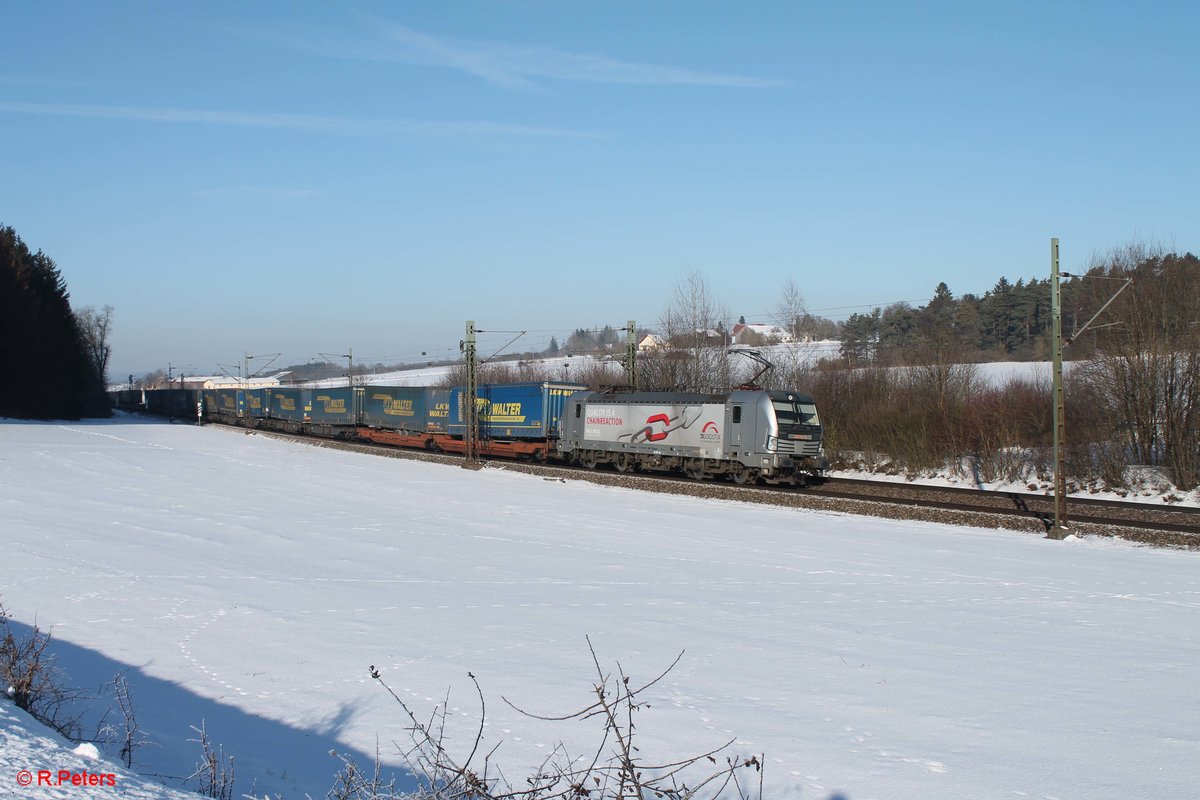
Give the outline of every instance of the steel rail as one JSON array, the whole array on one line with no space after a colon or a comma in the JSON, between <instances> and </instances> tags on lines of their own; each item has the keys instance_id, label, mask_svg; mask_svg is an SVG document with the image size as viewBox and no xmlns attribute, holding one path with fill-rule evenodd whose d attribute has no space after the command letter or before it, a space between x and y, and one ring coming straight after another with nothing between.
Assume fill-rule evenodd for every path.
<instances>
[{"instance_id":1,"label":"steel rail","mask_svg":"<svg viewBox=\"0 0 1200 800\"><path fill-rule=\"evenodd\" d=\"M681 475L650 472L620 472L608 468L590 469L579 465L499 459L483 459L491 465L544 475L565 475L603 483L648 481L678 489L680 494L692 494L715 488L730 499L748 500L757 495L792 498L787 505L803 505L804 499L841 501L870 506L895 506L1037 522L1048 531L1054 520L1052 495L845 478L827 478L820 484L801 489L760 484L741 485L718 479L698 481ZM1087 526L1079 533L1102 533L1136 541L1200 549L1200 508L1173 507L1090 498L1072 498L1074 526ZM461 462L461 456L385 445L257 429L258 434L310 444L379 455L452 464ZM1166 542L1148 538L1153 532L1172 536ZM1145 519L1138 516L1154 515L1160 519ZM1049 506L1041 510L1034 505Z\"/></svg>"}]
</instances>

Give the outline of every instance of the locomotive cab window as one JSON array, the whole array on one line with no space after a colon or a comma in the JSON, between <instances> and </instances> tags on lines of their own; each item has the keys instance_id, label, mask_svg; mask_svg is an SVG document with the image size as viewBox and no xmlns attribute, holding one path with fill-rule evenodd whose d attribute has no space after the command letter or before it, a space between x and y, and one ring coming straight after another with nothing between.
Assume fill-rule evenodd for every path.
<instances>
[{"instance_id":1,"label":"locomotive cab window","mask_svg":"<svg viewBox=\"0 0 1200 800\"><path fill-rule=\"evenodd\" d=\"M581 415L581 403L575 403L575 419L579 419Z\"/></svg>"},{"instance_id":2,"label":"locomotive cab window","mask_svg":"<svg viewBox=\"0 0 1200 800\"><path fill-rule=\"evenodd\" d=\"M794 430L800 430L821 425L815 404L789 400L773 400L772 403L779 426L781 436L785 436Z\"/></svg>"},{"instance_id":3,"label":"locomotive cab window","mask_svg":"<svg viewBox=\"0 0 1200 800\"><path fill-rule=\"evenodd\" d=\"M742 406L734 406L732 410L732 423L740 423L742 414Z\"/></svg>"}]
</instances>

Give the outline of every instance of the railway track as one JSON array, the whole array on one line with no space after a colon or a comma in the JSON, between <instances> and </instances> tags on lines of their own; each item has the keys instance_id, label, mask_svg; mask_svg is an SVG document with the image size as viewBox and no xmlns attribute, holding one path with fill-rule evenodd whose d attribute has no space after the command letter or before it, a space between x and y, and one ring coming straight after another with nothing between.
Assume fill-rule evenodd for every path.
<instances>
[{"instance_id":1,"label":"railway track","mask_svg":"<svg viewBox=\"0 0 1200 800\"><path fill-rule=\"evenodd\" d=\"M741 486L722 481L696 481L682 476L619 472L563 464L497 460L487 462L487 466L555 478L567 478L640 490L901 519L913 519L1044 534L1053 525L1053 496L1030 493L1006 492L857 479L831 478L821 485L802 489L761 485ZM1068 502L1070 530L1077 534L1117 537L1149 545L1200 550L1200 509L1071 497ZM260 430L254 433L312 445L401 458L461 465L461 456Z\"/></svg>"},{"instance_id":2,"label":"railway track","mask_svg":"<svg viewBox=\"0 0 1200 800\"><path fill-rule=\"evenodd\" d=\"M979 512L1035 520L1048 530L1054 522L1054 497L1050 495L1027 492L1000 491L839 478L829 478L824 485L808 490L818 495L971 512ZM1180 534L1186 537L1200 537L1200 508L1083 498L1067 498L1068 526L1101 526Z\"/></svg>"}]
</instances>

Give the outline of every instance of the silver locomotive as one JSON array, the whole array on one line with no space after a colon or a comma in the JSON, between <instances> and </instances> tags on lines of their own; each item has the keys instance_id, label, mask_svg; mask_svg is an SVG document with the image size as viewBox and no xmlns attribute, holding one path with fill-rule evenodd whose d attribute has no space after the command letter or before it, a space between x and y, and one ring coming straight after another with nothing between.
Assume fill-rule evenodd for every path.
<instances>
[{"instance_id":1,"label":"silver locomotive","mask_svg":"<svg viewBox=\"0 0 1200 800\"><path fill-rule=\"evenodd\" d=\"M811 395L781 391L739 390L723 394L663 393L576 393L567 400L560 423L559 455L590 468L609 463L619 471L680 471L693 478L728 477L742 485L760 480L774 484L802 485L822 477L829 464L822 447L822 426Z\"/></svg>"}]
</instances>

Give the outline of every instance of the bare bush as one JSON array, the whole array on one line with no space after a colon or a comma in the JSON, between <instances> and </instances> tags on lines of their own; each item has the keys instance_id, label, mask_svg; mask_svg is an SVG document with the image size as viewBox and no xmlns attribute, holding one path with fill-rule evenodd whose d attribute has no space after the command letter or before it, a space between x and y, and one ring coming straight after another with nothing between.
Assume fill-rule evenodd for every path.
<instances>
[{"instance_id":1,"label":"bare bush","mask_svg":"<svg viewBox=\"0 0 1200 800\"><path fill-rule=\"evenodd\" d=\"M957 456L965 457L973 466L976 478L985 481L1015 481L1024 480L1036 474L1041 460L1037 449L1050 445L1052 438L1051 397L1049 388L1026 380L1014 379L999 387L983 387L969 395L961 412Z\"/></svg>"},{"instance_id":2,"label":"bare bush","mask_svg":"<svg viewBox=\"0 0 1200 800\"><path fill-rule=\"evenodd\" d=\"M1023 480L1037 473L1046 459L1044 451L1051 443L1051 405L1049 388L1024 380L1014 380L997 387L979 381L976 366L929 363L901 368L868 367L849 370L825 361L805 374L825 425L825 450L835 466L868 468L912 475L944 469L969 475L977 481Z\"/></svg>"},{"instance_id":3,"label":"bare bush","mask_svg":"<svg viewBox=\"0 0 1200 800\"><path fill-rule=\"evenodd\" d=\"M643 695L670 672L679 661L678 657L661 675L637 687L617 662L614 671L605 671L588 642L597 674L591 690L595 699L582 708L557 717L530 713L501 698L521 715L544 721L596 720L600 729L599 743L573 757L563 743L556 745L535 772L517 784L506 780L493 761L494 749L483 754L481 747L487 705L475 675L468 673L480 701L480 716L469 752L464 755L452 753L447 745L447 704L435 709L428 720L423 722L384 680L374 665L369 671L403 710L412 744L400 750L410 769L422 782L416 796L425 800L616 800L659 798L663 800L689 800L729 795L743 800L762 795L762 756L734 756L727 753L733 741L704 753L679 759L654 760L642 754L637 744L637 716L649 707ZM379 777L378 763L373 773L364 772L350 758L339 756L345 765L330 796L336 800L391 800L395 786ZM745 781L746 770L753 770L754 781Z\"/></svg>"},{"instance_id":4,"label":"bare bush","mask_svg":"<svg viewBox=\"0 0 1200 800\"><path fill-rule=\"evenodd\" d=\"M538 361L502 361L480 364L477 369L477 380L479 384L509 384L531 382L553 381L561 379L561 375L555 376L551 368ZM458 364L448 370L440 381L440 386L448 388L463 386L466 382L466 364Z\"/></svg>"},{"instance_id":5,"label":"bare bush","mask_svg":"<svg viewBox=\"0 0 1200 800\"><path fill-rule=\"evenodd\" d=\"M395 776L384 777L378 741L371 771L366 771L356 763L352 757L330 750L330 754L339 760L343 765L336 776L334 785L326 795L327 800L396 800L410 795L397 790Z\"/></svg>"},{"instance_id":6,"label":"bare bush","mask_svg":"<svg viewBox=\"0 0 1200 800\"><path fill-rule=\"evenodd\" d=\"M196 781L197 793L215 800L232 800L235 776L234 761L233 756L227 756L220 744L214 748L207 734L203 720L199 728L191 727L199 738L188 740L199 745L201 750L201 757L193 773L185 780Z\"/></svg>"},{"instance_id":7,"label":"bare bush","mask_svg":"<svg viewBox=\"0 0 1200 800\"><path fill-rule=\"evenodd\" d=\"M126 768L132 768L136 751L149 741L140 729L136 716L131 689L126 678L123 673L117 673L112 682L113 692L122 720L121 728L118 732L120 746L119 755Z\"/></svg>"},{"instance_id":8,"label":"bare bush","mask_svg":"<svg viewBox=\"0 0 1200 800\"><path fill-rule=\"evenodd\" d=\"M81 714L76 704L86 697L81 690L67 688L60 670L56 667L53 655L49 651L51 633L42 631L35 622L27 639L18 639L12 630L6 610L0 606L0 683L15 704L39 721L73 741L79 741L81 732Z\"/></svg>"},{"instance_id":9,"label":"bare bush","mask_svg":"<svg viewBox=\"0 0 1200 800\"><path fill-rule=\"evenodd\" d=\"M1079 380L1091 386L1110 420L1110 438L1123 442L1133 463L1164 466L1175 485L1188 490L1200 484L1200 323L1200 260L1190 254L1181 257L1141 243L1135 243L1097 260L1087 274L1092 277L1133 280L1132 286L1120 295L1106 313L1118 324L1086 334L1079 345L1093 354L1079 369ZM1111 280L1079 281L1078 294L1107 296L1113 291Z\"/></svg>"}]
</instances>

